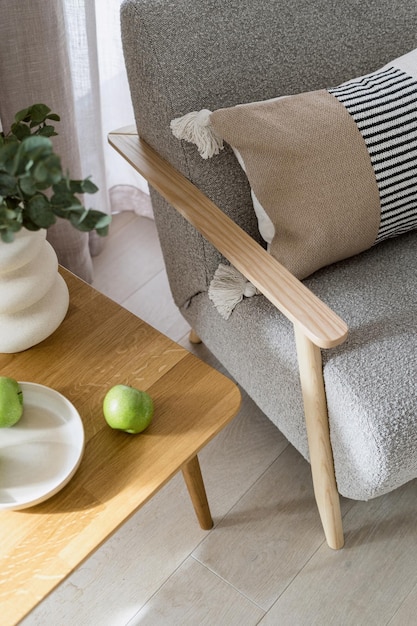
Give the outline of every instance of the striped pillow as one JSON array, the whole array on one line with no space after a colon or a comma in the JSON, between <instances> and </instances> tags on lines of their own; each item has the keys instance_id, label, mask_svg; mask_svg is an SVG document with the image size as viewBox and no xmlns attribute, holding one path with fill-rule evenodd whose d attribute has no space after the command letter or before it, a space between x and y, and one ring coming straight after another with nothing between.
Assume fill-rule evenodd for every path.
<instances>
[{"instance_id":1,"label":"striped pillow","mask_svg":"<svg viewBox=\"0 0 417 626\"><path fill-rule=\"evenodd\" d=\"M417 78L393 65L385 69L329 90L347 110L354 120L365 143L368 151L378 187L380 202L380 222L376 243L384 239L417 227Z\"/></svg>"},{"instance_id":2,"label":"striped pillow","mask_svg":"<svg viewBox=\"0 0 417 626\"><path fill-rule=\"evenodd\" d=\"M304 278L322 267L357 254L386 239L417 227L417 49L375 72L349 81L334 88L246 104L210 112L204 124L208 125L213 145L204 157L219 151L223 139L231 145L248 177L261 232L269 246L269 251L300 279ZM173 121L173 133L199 143L202 131L180 135Z\"/></svg>"}]
</instances>

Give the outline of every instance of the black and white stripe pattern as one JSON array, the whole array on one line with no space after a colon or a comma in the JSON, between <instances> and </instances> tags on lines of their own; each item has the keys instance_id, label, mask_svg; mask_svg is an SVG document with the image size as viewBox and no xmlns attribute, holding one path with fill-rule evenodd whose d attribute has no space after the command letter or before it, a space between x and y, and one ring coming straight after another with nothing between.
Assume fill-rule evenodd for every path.
<instances>
[{"instance_id":1,"label":"black and white stripe pattern","mask_svg":"<svg viewBox=\"0 0 417 626\"><path fill-rule=\"evenodd\" d=\"M392 67L348 82L328 91L336 97L346 108L353 118L366 144L375 174L380 196L381 210L381 222L376 242L417 227L417 80L398 68Z\"/></svg>"}]
</instances>

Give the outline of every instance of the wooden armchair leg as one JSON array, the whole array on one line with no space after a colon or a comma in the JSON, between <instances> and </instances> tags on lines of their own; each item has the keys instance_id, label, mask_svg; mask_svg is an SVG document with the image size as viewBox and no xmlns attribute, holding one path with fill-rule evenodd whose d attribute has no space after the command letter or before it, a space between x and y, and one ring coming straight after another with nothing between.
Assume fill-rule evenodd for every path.
<instances>
[{"instance_id":1,"label":"wooden armchair leg","mask_svg":"<svg viewBox=\"0 0 417 626\"><path fill-rule=\"evenodd\" d=\"M299 328L294 325L300 375L309 447L311 467L315 496L328 546L334 549L339 549L343 547L344 541L339 495L337 490L329 429L327 407L322 368L321 349L311 342Z\"/></svg>"},{"instance_id":2,"label":"wooden armchair leg","mask_svg":"<svg viewBox=\"0 0 417 626\"><path fill-rule=\"evenodd\" d=\"M199 344L203 342L192 328L189 334L189 341L194 344Z\"/></svg>"}]
</instances>

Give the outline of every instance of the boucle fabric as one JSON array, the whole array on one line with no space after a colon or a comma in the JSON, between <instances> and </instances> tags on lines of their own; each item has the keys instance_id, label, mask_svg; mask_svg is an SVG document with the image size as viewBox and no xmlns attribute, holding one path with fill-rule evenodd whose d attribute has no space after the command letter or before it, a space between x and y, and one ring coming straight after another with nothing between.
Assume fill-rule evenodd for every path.
<instances>
[{"instance_id":1,"label":"boucle fabric","mask_svg":"<svg viewBox=\"0 0 417 626\"><path fill-rule=\"evenodd\" d=\"M304 282L348 323L350 331L347 341L337 348L323 351L324 375L337 483L340 493L349 498L365 500L384 494L417 476L417 330L415 321L417 313L417 233L413 231L397 239L387 240L369 251L321 270ZM200 294L183 313L215 355L292 444L308 459L308 450L292 324L262 296L244 299L226 323L209 304L207 294ZM254 340L248 342L248 328ZM381 252L386 262L381 264Z\"/></svg>"}]
</instances>

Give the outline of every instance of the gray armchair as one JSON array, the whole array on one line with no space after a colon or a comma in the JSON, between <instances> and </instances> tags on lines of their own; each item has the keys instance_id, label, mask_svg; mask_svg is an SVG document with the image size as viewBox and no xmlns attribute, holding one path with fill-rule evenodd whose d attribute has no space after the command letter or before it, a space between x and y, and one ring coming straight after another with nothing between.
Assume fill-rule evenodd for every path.
<instances>
[{"instance_id":1,"label":"gray armchair","mask_svg":"<svg viewBox=\"0 0 417 626\"><path fill-rule=\"evenodd\" d=\"M417 235L415 230L387 240L365 251L322 268L300 281L266 250L255 215L248 179L229 145L213 159L203 160L193 145L175 138L170 129L171 120L194 110L216 109L334 86L377 69L417 47L417 6L414 0L353 0L348 2L285 0L183 0L173 3L162 0L125 0L121 9L123 47L137 126L110 134L110 141L149 181L154 212L175 303L193 328L192 339L200 338L277 427L306 459L310 460L316 498L328 544L335 549L344 545L338 494L361 501L380 496L417 477L417 338L415 329L417 265L415 250ZM209 298L210 285L220 263L231 263L259 290L260 295L243 298L226 321Z\"/></svg>"}]
</instances>

